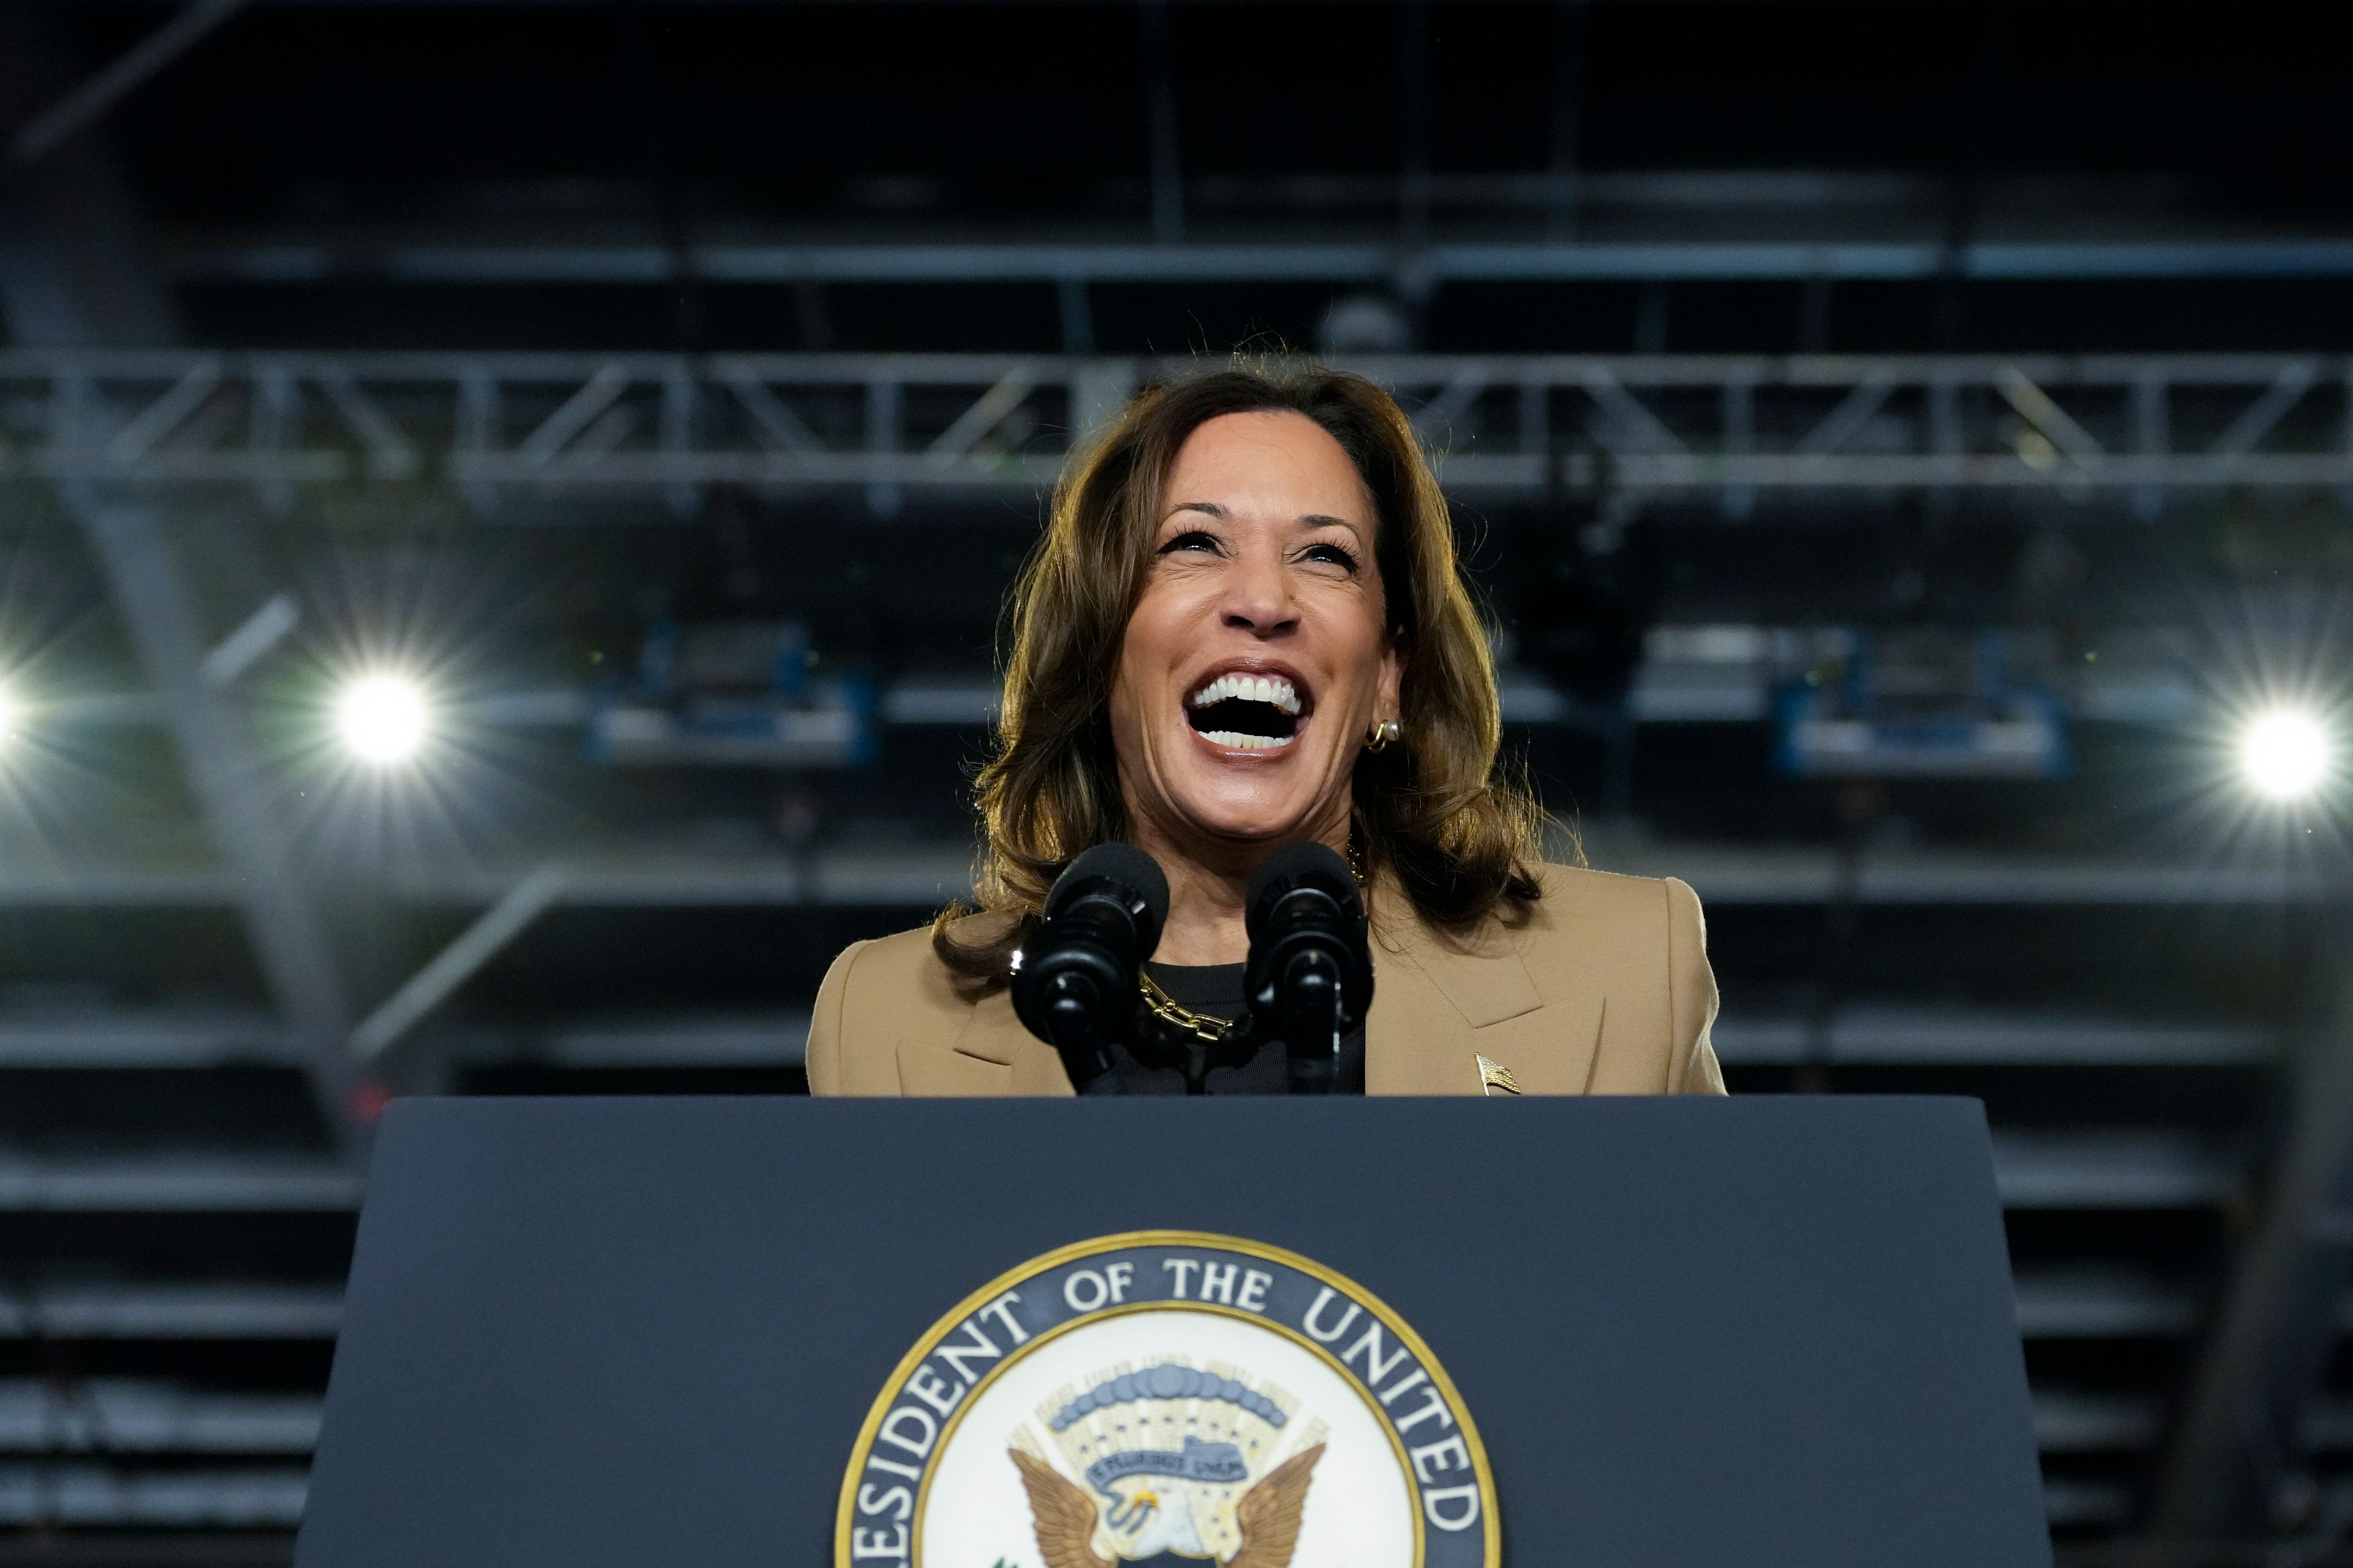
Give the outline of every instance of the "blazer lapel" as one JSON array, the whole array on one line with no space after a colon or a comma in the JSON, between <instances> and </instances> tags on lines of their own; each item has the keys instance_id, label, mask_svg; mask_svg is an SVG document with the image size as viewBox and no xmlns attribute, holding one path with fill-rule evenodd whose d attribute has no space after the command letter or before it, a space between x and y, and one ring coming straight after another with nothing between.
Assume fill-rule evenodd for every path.
<instances>
[{"instance_id":1,"label":"blazer lapel","mask_svg":"<svg viewBox=\"0 0 2353 1568\"><path fill-rule=\"evenodd\" d=\"M1596 1057L1604 1010L1603 994L1567 974L1552 976L1559 994L1548 998L1529 970L1515 933L1492 929L1472 943L1441 942L1409 915L1395 933L1376 944L1376 993L1367 1027L1367 1091L1381 1094L1485 1094L1478 1057L1483 1056L1508 1068L1525 1093L1577 1093L1585 1091Z\"/></svg>"}]
</instances>

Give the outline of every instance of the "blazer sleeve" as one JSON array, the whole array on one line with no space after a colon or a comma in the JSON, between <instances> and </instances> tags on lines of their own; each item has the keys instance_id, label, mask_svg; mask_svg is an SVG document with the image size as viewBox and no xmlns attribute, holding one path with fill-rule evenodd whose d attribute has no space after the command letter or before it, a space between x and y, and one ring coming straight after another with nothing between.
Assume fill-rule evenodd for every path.
<instances>
[{"instance_id":1,"label":"blazer sleeve","mask_svg":"<svg viewBox=\"0 0 2353 1568\"><path fill-rule=\"evenodd\" d=\"M806 1068L811 1094L824 1097L843 1093L843 1066L841 1053L842 1016L850 973L860 953L869 943L861 941L851 944L837 956L824 976L812 1014L805 1055Z\"/></svg>"},{"instance_id":2,"label":"blazer sleeve","mask_svg":"<svg viewBox=\"0 0 2353 1568\"><path fill-rule=\"evenodd\" d=\"M1722 1073L1712 1047L1711 1028L1718 1008L1718 992L1706 953L1704 913L1694 892L1684 881L1667 878L1670 1005L1673 1034L1667 1087L1670 1093L1725 1094Z\"/></svg>"}]
</instances>

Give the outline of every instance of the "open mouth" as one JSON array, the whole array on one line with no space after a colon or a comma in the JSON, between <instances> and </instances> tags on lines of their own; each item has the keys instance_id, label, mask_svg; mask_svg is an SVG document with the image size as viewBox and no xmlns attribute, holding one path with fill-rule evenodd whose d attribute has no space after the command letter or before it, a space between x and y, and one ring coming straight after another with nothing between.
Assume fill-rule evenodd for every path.
<instances>
[{"instance_id":1,"label":"open mouth","mask_svg":"<svg viewBox=\"0 0 2353 1568\"><path fill-rule=\"evenodd\" d=\"M1185 706L1188 721L1196 731L1215 744L1240 750L1274 750L1290 744L1307 716L1308 705L1288 678L1235 671L1217 676L1187 698Z\"/></svg>"}]
</instances>

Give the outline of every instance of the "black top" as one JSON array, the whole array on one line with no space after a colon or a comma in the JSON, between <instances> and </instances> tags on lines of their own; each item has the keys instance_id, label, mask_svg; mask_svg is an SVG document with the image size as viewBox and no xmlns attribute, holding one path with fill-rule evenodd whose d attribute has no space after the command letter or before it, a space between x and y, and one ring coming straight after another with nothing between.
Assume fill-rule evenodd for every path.
<instances>
[{"instance_id":1,"label":"black top","mask_svg":"<svg viewBox=\"0 0 2353 1568\"><path fill-rule=\"evenodd\" d=\"M1112 1054L1123 1092L1133 1094L1287 1094L1287 1063L1280 1048L1256 1048L1236 1065L1219 1062L1219 1048L1166 1023L1140 1004L1134 1046L1115 1046ZM1149 963L1145 967L1152 979L1181 1007L1208 1017L1235 1021L1244 1014L1244 964L1185 966ZM1335 1093L1362 1095L1365 1091L1366 1040L1360 1027L1341 1042Z\"/></svg>"}]
</instances>

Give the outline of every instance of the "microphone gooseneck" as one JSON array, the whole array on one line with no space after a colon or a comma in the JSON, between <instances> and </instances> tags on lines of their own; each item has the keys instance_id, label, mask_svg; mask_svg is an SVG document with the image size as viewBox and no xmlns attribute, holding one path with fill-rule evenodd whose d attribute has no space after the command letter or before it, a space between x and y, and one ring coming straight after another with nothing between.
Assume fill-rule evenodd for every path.
<instances>
[{"instance_id":1,"label":"microphone gooseneck","mask_svg":"<svg viewBox=\"0 0 2353 1568\"><path fill-rule=\"evenodd\" d=\"M1340 1039L1364 1021L1373 997L1373 978L1365 906L1354 875L1341 856L1320 843L1301 841L1278 848L1262 862L1250 882L1245 908L1250 952L1244 978L1250 1028L1259 1039L1280 1039L1286 1052L1288 1088L1294 1094L1331 1093L1335 1086Z\"/></svg>"},{"instance_id":2,"label":"microphone gooseneck","mask_svg":"<svg viewBox=\"0 0 2353 1568\"><path fill-rule=\"evenodd\" d=\"M1029 1032L1057 1047L1074 1089L1082 1096L1121 1092L1110 1049L1132 1025L1136 1007L1136 975L1159 941L1169 901L1166 876L1149 855L1129 845L1110 842L1083 851L1061 872L1049 896L1041 926L1017 958L1010 988L1017 1015Z\"/></svg>"}]
</instances>

